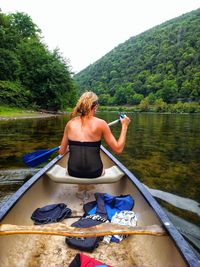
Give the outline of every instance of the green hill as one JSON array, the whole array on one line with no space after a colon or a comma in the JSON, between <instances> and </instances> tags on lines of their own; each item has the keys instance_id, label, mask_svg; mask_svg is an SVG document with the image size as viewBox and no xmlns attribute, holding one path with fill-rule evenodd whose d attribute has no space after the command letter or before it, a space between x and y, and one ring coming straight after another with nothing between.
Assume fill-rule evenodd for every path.
<instances>
[{"instance_id":1,"label":"green hill","mask_svg":"<svg viewBox=\"0 0 200 267\"><path fill-rule=\"evenodd\" d=\"M168 103L175 103L179 100L185 102L196 101L200 101L200 9L196 10L166 22L149 30L131 38L125 42L116 47L96 62L74 76L75 81L78 87L79 93L88 90L92 90L97 93L100 97L101 104L110 105L137 104L141 102L144 98L148 99L150 103L154 103L158 99L162 99Z\"/></svg>"}]
</instances>

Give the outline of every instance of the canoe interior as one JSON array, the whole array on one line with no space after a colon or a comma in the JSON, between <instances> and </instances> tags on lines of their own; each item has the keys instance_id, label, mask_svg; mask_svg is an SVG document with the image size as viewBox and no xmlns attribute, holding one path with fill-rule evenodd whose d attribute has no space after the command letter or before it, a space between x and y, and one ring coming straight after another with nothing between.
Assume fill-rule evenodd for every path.
<instances>
[{"instance_id":1,"label":"canoe interior","mask_svg":"<svg viewBox=\"0 0 200 267\"><path fill-rule=\"evenodd\" d=\"M5 223L23 225L32 225L33 223L30 218L33 211L37 208L45 205L63 202L67 204L72 210L73 218L62 221L69 225L78 219L83 213L83 204L90 201L94 200L94 193L99 192L108 193L112 195L121 195L129 194L135 199L135 205L133 211L136 213L138 221L137 226L143 226L155 224L161 225L155 213L129 178L125 176L117 183L109 184L75 185L56 183L52 181L44 174L20 199L1 222ZM114 243L106 244L101 241L98 248L92 253L83 252L86 254L112 266L119 267L129 267L138 266L149 267L158 266L162 267L183 266L187 266L173 242L169 236L147 236L131 235L118 244ZM0 236L0 266L6 267L23 266L40 267L53 266L68 266L76 254L80 251L68 247L65 243L65 237L57 236L35 235L14 235L10 236ZM105 168L110 167L115 164L102 151L101 154ZM61 166L66 167L67 155L58 162Z\"/></svg>"}]
</instances>

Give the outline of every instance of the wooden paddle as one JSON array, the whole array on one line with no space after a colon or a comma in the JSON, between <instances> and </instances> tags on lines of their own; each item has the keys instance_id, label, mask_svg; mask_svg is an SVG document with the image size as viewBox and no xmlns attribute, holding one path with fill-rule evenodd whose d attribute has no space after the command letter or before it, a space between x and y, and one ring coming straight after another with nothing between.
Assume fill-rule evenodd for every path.
<instances>
[{"instance_id":1,"label":"wooden paddle","mask_svg":"<svg viewBox=\"0 0 200 267\"><path fill-rule=\"evenodd\" d=\"M37 225L28 225L26 226L22 225L18 225L4 224L0 225L0 235L4 235L27 234L34 234L51 235L55 235L71 237L93 237L109 235L116 235L120 234L127 235L146 235L161 236L166 235L165 231L162 227L158 225L142 226L137 226L133 227L129 226L125 226L109 223L105 223L95 226L88 228L77 228L69 226L63 223L53 223L55 224Z\"/></svg>"}]
</instances>

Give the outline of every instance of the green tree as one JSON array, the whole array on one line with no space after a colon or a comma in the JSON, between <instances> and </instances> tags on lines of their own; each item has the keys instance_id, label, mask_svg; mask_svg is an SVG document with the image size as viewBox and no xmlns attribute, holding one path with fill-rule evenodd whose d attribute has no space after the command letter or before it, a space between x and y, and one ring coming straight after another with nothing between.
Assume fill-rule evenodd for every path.
<instances>
[{"instance_id":1,"label":"green tree","mask_svg":"<svg viewBox=\"0 0 200 267\"><path fill-rule=\"evenodd\" d=\"M11 25L12 28L15 29L18 34L21 38L34 38L32 37L38 38L38 34L42 33L41 32L41 30L36 26L38 25L34 24L30 16L22 12L18 12L16 13L11 14L7 17L9 17Z\"/></svg>"},{"instance_id":2,"label":"green tree","mask_svg":"<svg viewBox=\"0 0 200 267\"><path fill-rule=\"evenodd\" d=\"M3 103L10 103L13 105L24 105L28 101L30 106L34 106L40 108L54 110L63 109L74 104L76 97L76 89L72 79L69 64L69 62L61 56L61 53L57 50L50 52L46 46L41 40L40 35L41 31L38 29L37 25L33 23L31 17L24 13L18 13L7 15L0 13L0 78L2 93L1 91L1 96ZM19 93L19 97L15 96Z\"/></svg>"},{"instance_id":3,"label":"green tree","mask_svg":"<svg viewBox=\"0 0 200 267\"><path fill-rule=\"evenodd\" d=\"M75 98L75 88L73 83L69 72L68 63L63 59L58 50L55 50L52 55L43 44L34 39L30 39L25 42L21 43L18 47L21 63L24 67L21 72L21 79L26 87L31 89L32 95L32 102L42 109L48 109L52 110L64 109L65 107L73 105Z\"/></svg>"},{"instance_id":4,"label":"green tree","mask_svg":"<svg viewBox=\"0 0 200 267\"><path fill-rule=\"evenodd\" d=\"M21 68L21 65L16 53L11 50L0 48L0 80L14 80L18 79Z\"/></svg>"},{"instance_id":5,"label":"green tree","mask_svg":"<svg viewBox=\"0 0 200 267\"><path fill-rule=\"evenodd\" d=\"M26 107L30 104L29 101L30 95L30 91L29 91L20 84L20 82L2 81L0 81L0 104L5 105L15 106L22 107Z\"/></svg>"},{"instance_id":6,"label":"green tree","mask_svg":"<svg viewBox=\"0 0 200 267\"><path fill-rule=\"evenodd\" d=\"M155 108L157 112L161 112L162 110L162 112L166 111L167 107L166 101L165 103L162 98L158 98L160 99L156 99L155 104Z\"/></svg>"},{"instance_id":7,"label":"green tree","mask_svg":"<svg viewBox=\"0 0 200 267\"><path fill-rule=\"evenodd\" d=\"M142 99L139 105L140 110L143 111L149 111L150 107L150 106L149 102L147 98L143 99Z\"/></svg>"},{"instance_id":8,"label":"green tree","mask_svg":"<svg viewBox=\"0 0 200 267\"><path fill-rule=\"evenodd\" d=\"M189 96L192 90L192 86L190 81L189 80L185 80L182 84L179 92L179 97L181 97L183 99L187 99Z\"/></svg>"},{"instance_id":9,"label":"green tree","mask_svg":"<svg viewBox=\"0 0 200 267\"><path fill-rule=\"evenodd\" d=\"M140 103L144 98L145 97L141 94L139 94L135 93L135 95L134 93L131 99L131 104L136 105Z\"/></svg>"},{"instance_id":10,"label":"green tree","mask_svg":"<svg viewBox=\"0 0 200 267\"><path fill-rule=\"evenodd\" d=\"M150 93L147 98L148 98L148 100L150 104L154 104L156 100L156 98L155 94L151 93Z\"/></svg>"},{"instance_id":11,"label":"green tree","mask_svg":"<svg viewBox=\"0 0 200 267\"><path fill-rule=\"evenodd\" d=\"M127 97L125 91L123 87L119 86L116 90L114 97L115 97L115 104L120 105L126 104L127 102Z\"/></svg>"},{"instance_id":12,"label":"green tree","mask_svg":"<svg viewBox=\"0 0 200 267\"><path fill-rule=\"evenodd\" d=\"M101 105L108 105L109 103L110 95L108 94L100 94L99 97L99 101Z\"/></svg>"},{"instance_id":13,"label":"green tree","mask_svg":"<svg viewBox=\"0 0 200 267\"><path fill-rule=\"evenodd\" d=\"M175 102L175 101L177 98L178 93L178 89L177 84L175 80L167 79L166 78L163 82L163 88L157 91L156 94L157 98L161 98L166 102Z\"/></svg>"}]
</instances>

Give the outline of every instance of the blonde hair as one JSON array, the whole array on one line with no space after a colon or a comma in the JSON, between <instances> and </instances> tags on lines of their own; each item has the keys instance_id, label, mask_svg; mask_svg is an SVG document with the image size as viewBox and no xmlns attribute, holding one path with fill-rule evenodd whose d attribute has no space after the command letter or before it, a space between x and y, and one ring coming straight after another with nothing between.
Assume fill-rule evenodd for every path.
<instances>
[{"instance_id":1,"label":"blonde hair","mask_svg":"<svg viewBox=\"0 0 200 267\"><path fill-rule=\"evenodd\" d=\"M73 118L79 115L82 117L87 116L92 109L98 104L98 98L96 94L91 91L86 91L88 92L83 93L79 99L75 107L72 112L70 117Z\"/></svg>"}]
</instances>

